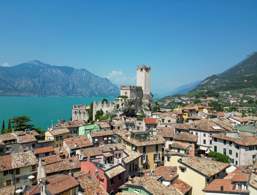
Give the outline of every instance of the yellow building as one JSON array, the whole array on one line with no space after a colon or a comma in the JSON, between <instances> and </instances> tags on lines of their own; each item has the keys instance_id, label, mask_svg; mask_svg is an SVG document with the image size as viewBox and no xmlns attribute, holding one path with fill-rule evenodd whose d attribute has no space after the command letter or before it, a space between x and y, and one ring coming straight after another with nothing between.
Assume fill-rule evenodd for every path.
<instances>
[{"instance_id":1,"label":"yellow building","mask_svg":"<svg viewBox=\"0 0 257 195\"><path fill-rule=\"evenodd\" d=\"M125 145L128 150L136 151L142 155L141 160L141 167L144 169L148 169L153 170L158 166L163 165L164 161L164 148L165 140L161 136L155 135L151 135L151 133L147 131L135 131L129 132L123 131L119 131L117 134L120 139L120 142Z\"/></svg>"},{"instance_id":2,"label":"yellow building","mask_svg":"<svg viewBox=\"0 0 257 195\"><path fill-rule=\"evenodd\" d=\"M0 159L0 187L12 185L15 185L16 187L20 187L30 182L28 178L29 176L34 175L36 174L36 170L37 160L35 156L32 152L33 151L29 151L25 152L15 153L9 155L1 156Z\"/></svg>"},{"instance_id":3,"label":"yellow building","mask_svg":"<svg viewBox=\"0 0 257 195\"><path fill-rule=\"evenodd\" d=\"M192 195L204 195L203 189L212 181L218 178L222 178L226 175L225 171L229 166L229 164L216 161L205 158L195 157L183 157L178 160L178 169L179 179L180 179L192 186Z\"/></svg>"},{"instance_id":4,"label":"yellow building","mask_svg":"<svg viewBox=\"0 0 257 195\"><path fill-rule=\"evenodd\" d=\"M61 147L63 144L63 140L69 137L70 137L70 133L69 129L65 128L59 128L57 129L53 129L45 132L45 140L52 141L54 141L54 147Z\"/></svg>"}]
</instances>

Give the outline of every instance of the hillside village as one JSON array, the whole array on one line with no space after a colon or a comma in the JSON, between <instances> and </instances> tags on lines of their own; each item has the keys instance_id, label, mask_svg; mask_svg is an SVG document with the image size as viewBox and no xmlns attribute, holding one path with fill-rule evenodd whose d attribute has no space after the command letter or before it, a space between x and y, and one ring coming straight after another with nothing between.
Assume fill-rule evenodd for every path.
<instances>
[{"instance_id":1,"label":"hillside village","mask_svg":"<svg viewBox=\"0 0 257 195\"><path fill-rule=\"evenodd\" d=\"M237 103L242 101L229 94L217 97L208 94L203 97L187 96L178 96L156 102L151 92L151 68L146 65L139 65L137 69L137 82L135 86L121 86L119 96L113 101L104 100L100 102L93 102L89 105L73 105L71 112L72 119L68 121L61 121L43 133L39 133L33 129L8 132L0 135L0 194L51 195L59 194L64 195L105 195L109 194L128 195L257 195L257 113L249 111L249 106L238 106ZM222 104L222 109L212 102L220 103L219 98L234 105L237 109L224 109ZM256 96L252 96L245 99L244 103L250 102L249 98L256 101Z\"/></svg>"}]
</instances>

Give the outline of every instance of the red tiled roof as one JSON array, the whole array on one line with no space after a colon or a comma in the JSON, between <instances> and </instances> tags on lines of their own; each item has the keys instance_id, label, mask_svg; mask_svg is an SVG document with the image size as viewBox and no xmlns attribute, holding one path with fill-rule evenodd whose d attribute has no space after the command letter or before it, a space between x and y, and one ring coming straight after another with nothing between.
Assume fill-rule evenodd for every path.
<instances>
[{"instance_id":1,"label":"red tiled roof","mask_svg":"<svg viewBox=\"0 0 257 195\"><path fill-rule=\"evenodd\" d=\"M51 194L60 194L69 190L70 190L80 186L77 180L73 177L69 175L59 174L57 175L55 175L47 177L47 184L46 188L50 193ZM26 195L35 195L40 193L40 186L38 185L34 186L30 189L30 190L26 192Z\"/></svg>"},{"instance_id":2,"label":"red tiled roof","mask_svg":"<svg viewBox=\"0 0 257 195\"><path fill-rule=\"evenodd\" d=\"M19 168L32 166L37 164L37 160L35 156L32 152L33 151L26 151L28 152L11 153L13 154L2 156L0 158L0 171L10 170Z\"/></svg>"},{"instance_id":3,"label":"red tiled roof","mask_svg":"<svg viewBox=\"0 0 257 195\"><path fill-rule=\"evenodd\" d=\"M50 152L54 152L54 150L53 146L48 146L44 147L37 148L34 150L34 154L42 154Z\"/></svg>"},{"instance_id":4,"label":"red tiled roof","mask_svg":"<svg viewBox=\"0 0 257 195\"><path fill-rule=\"evenodd\" d=\"M75 170L80 169L80 163L79 159L75 158L71 158L69 159L65 159L61 161L54 163L46 165L45 166L45 170L47 174L59 173L64 171Z\"/></svg>"},{"instance_id":5,"label":"red tiled roof","mask_svg":"<svg viewBox=\"0 0 257 195\"><path fill-rule=\"evenodd\" d=\"M158 122L156 118L145 118L144 120L145 124L157 124Z\"/></svg>"},{"instance_id":6,"label":"red tiled roof","mask_svg":"<svg viewBox=\"0 0 257 195\"><path fill-rule=\"evenodd\" d=\"M237 189L235 187L230 179L216 179L212 181L203 191L208 192L220 192L227 193L232 192L230 193L237 192L247 192L247 190Z\"/></svg>"},{"instance_id":7,"label":"red tiled roof","mask_svg":"<svg viewBox=\"0 0 257 195\"><path fill-rule=\"evenodd\" d=\"M158 129L158 134L159 134L164 138L173 138L175 133L175 129L172 127L161 127L159 128Z\"/></svg>"},{"instance_id":8,"label":"red tiled roof","mask_svg":"<svg viewBox=\"0 0 257 195\"><path fill-rule=\"evenodd\" d=\"M104 189L97 179L86 174L81 172L76 178L80 184L81 188L86 192L83 192L87 195L108 195L108 194Z\"/></svg>"},{"instance_id":9,"label":"red tiled roof","mask_svg":"<svg viewBox=\"0 0 257 195\"><path fill-rule=\"evenodd\" d=\"M234 182L248 182L250 175L249 173L244 172L239 168L236 169L236 170L228 174L225 178L226 179L230 179Z\"/></svg>"},{"instance_id":10,"label":"red tiled roof","mask_svg":"<svg viewBox=\"0 0 257 195\"><path fill-rule=\"evenodd\" d=\"M57 155L50 155L52 156L43 157L42 160L43 165L46 165L58 162L62 161L62 159Z\"/></svg>"},{"instance_id":11,"label":"red tiled roof","mask_svg":"<svg viewBox=\"0 0 257 195\"><path fill-rule=\"evenodd\" d=\"M80 136L78 137L73 137L65 139L64 139L63 143L67 145L68 147L72 149L76 149L88 147L94 145L90 142L89 138L88 140L85 136Z\"/></svg>"},{"instance_id":12,"label":"red tiled roof","mask_svg":"<svg viewBox=\"0 0 257 195\"><path fill-rule=\"evenodd\" d=\"M1 156L0 159L0 170L2 171L7 170L11 170L12 168L12 159L11 155L4 155L6 156Z\"/></svg>"},{"instance_id":13,"label":"red tiled roof","mask_svg":"<svg viewBox=\"0 0 257 195\"><path fill-rule=\"evenodd\" d=\"M192 188L190 185L183 181L179 179L176 179L172 184L173 187L182 193L185 194L191 190Z\"/></svg>"},{"instance_id":14,"label":"red tiled roof","mask_svg":"<svg viewBox=\"0 0 257 195\"><path fill-rule=\"evenodd\" d=\"M196 143L198 138L196 137L198 136L189 133L183 132L179 133L174 135L174 140L188 142L194 142Z\"/></svg>"},{"instance_id":15,"label":"red tiled roof","mask_svg":"<svg viewBox=\"0 0 257 195\"><path fill-rule=\"evenodd\" d=\"M114 132L111 130L102 130L100 131L96 131L91 133L91 137L98 137L109 136L114 135Z\"/></svg>"},{"instance_id":16,"label":"red tiled roof","mask_svg":"<svg viewBox=\"0 0 257 195\"><path fill-rule=\"evenodd\" d=\"M239 145L246 146L248 146L257 145L257 137L255 136L250 136L243 133L239 133L239 136L237 137L231 137L225 134L219 134L213 135L213 138L215 138L219 139L233 142Z\"/></svg>"},{"instance_id":17,"label":"red tiled roof","mask_svg":"<svg viewBox=\"0 0 257 195\"><path fill-rule=\"evenodd\" d=\"M156 168L154 173L156 176L160 176L164 178L165 180L170 181L174 179L178 176L177 172L177 168L175 165L174 167L170 166L161 166Z\"/></svg>"}]
</instances>

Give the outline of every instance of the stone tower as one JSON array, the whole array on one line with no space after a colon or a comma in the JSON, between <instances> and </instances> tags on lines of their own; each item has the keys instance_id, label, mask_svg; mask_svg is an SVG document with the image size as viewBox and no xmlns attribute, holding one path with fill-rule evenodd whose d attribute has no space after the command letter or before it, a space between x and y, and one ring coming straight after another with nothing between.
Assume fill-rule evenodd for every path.
<instances>
[{"instance_id":1,"label":"stone tower","mask_svg":"<svg viewBox=\"0 0 257 195\"><path fill-rule=\"evenodd\" d=\"M151 83L150 74L151 68L149 66L145 65L139 65L137 68L137 86L138 86L142 87L143 93L145 96L149 96L150 98L151 94Z\"/></svg>"}]
</instances>

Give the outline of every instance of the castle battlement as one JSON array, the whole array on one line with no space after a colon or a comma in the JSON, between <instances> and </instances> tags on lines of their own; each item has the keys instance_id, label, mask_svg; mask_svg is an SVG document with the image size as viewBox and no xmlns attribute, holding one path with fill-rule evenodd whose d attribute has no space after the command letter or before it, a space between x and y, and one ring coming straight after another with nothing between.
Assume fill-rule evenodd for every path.
<instances>
[{"instance_id":1,"label":"castle battlement","mask_svg":"<svg viewBox=\"0 0 257 195\"><path fill-rule=\"evenodd\" d=\"M151 67L147 65L143 64L142 65L138 65L137 67L137 71L145 71L149 72L151 69Z\"/></svg>"}]
</instances>

